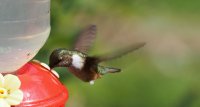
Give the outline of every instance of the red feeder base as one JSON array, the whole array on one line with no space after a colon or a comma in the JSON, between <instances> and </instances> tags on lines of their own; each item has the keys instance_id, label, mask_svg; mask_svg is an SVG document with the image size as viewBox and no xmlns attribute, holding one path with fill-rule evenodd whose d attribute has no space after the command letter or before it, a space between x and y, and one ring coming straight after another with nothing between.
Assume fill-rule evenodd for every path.
<instances>
[{"instance_id":1,"label":"red feeder base","mask_svg":"<svg viewBox=\"0 0 200 107\"><path fill-rule=\"evenodd\" d=\"M20 69L17 71L17 75L21 81L21 86L20 88L23 92L24 96L23 100L20 105L14 107L64 107L66 102L68 98L68 92L66 88L60 82L56 76L47 69L39 64L40 63L30 62L29 62Z\"/></svg>"}]
</instances>

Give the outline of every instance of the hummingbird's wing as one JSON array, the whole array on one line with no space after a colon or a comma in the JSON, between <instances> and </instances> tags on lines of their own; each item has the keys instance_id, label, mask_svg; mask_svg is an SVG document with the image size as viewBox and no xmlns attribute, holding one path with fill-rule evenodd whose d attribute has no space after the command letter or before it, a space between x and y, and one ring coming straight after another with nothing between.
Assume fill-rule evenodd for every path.
<instances>
[{"instance_id":1,"label":"hummingbird's wing","mask_svg":"<svg viewBox=\"0 0 200 107\"><path fill-rule=\"evenodd\" d=\"M121 57L122 56L129 53L134 51L144 46L146 43L142 42L144 43L138 43L123 49L113 53L106 55L101 56L93 57L93 61L94 59L96 63L100 63L101 62L110 60Z\"/></svg>"},{"instance_id":2,"label":"hummingbird's wing","mask_svg":"<svg viewBox=\"0 0 200 107\"><path fill-rule=\"evenodd\" d=\"M96 36L96 25L91 25L89 26L80 32L77 39L76 40L75 44L74 45L74 49L84 53L87 53L93 43Z\"/></svg>"}]
</instances>

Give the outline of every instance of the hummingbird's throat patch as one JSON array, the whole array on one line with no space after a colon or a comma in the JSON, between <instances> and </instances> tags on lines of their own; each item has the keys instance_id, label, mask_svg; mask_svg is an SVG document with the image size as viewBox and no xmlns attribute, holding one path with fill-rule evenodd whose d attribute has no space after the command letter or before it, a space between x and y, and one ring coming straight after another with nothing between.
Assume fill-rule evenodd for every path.
<instances>
[{"instance_id":1,"label":"hummingbird's throat patch","mask_svg":"<svg viewBox=\"0 0 200 107\"><path fill-rule=\"evenodd\" d=\"M73 55L72 56L72 64L75 68L80 69L82 69L83 68L85 59L80 56L81 55L75 54Z\"/></svg>"}]
</instances>

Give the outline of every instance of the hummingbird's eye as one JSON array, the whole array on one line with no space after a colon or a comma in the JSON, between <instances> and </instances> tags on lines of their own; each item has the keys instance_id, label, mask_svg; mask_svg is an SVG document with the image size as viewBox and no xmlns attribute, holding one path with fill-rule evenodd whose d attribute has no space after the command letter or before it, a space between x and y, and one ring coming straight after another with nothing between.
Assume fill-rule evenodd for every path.
<instances>
[{"instance_id":1,"label":"hummingbird's eye","mask_svg":"<svg viewBox=\"0 0 200 107\"><path fill-rule=\"evenodd\" d=\"M60 57L57 59L61 60L64 58Z\"/></svg>"},{"instance_id":2,"label":"hummingbird's eye","mask_svg":"<svg viewBox=\"0 0 200 107\"><path fill-rule=\"evenodd\" d=\"M62 57L58 57L58 61L59 59L60 61L64 58Z\"/></svg>"}]
</instances>

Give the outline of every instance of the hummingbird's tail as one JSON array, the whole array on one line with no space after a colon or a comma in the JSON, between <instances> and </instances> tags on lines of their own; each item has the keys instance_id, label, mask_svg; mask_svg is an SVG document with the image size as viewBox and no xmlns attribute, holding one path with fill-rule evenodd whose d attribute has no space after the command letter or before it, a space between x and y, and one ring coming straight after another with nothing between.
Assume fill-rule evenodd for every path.
<instances>
[{"instance_id":1,"label":"hummingbird's tail","mask_svg":"<svg viewBox=\"0 0 200 107\"><path fill-rule=\"evenodd\" d=\"M114 73L121 72L121 69L115 68L110 67L98 66L98 72L102 75L104 75L108 73Z\"/></svg>"}]
</instances>

